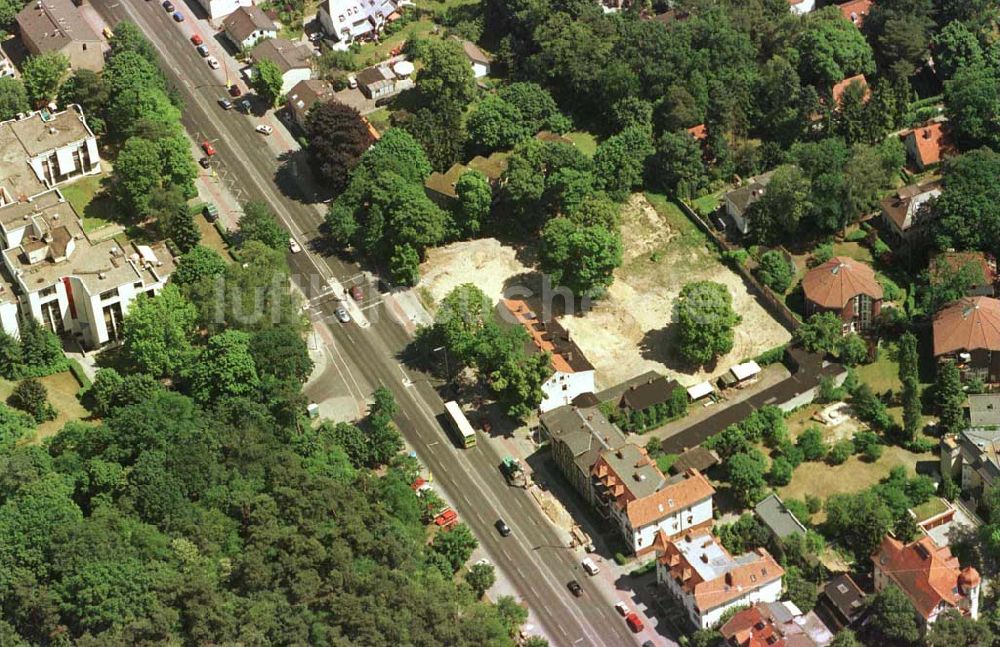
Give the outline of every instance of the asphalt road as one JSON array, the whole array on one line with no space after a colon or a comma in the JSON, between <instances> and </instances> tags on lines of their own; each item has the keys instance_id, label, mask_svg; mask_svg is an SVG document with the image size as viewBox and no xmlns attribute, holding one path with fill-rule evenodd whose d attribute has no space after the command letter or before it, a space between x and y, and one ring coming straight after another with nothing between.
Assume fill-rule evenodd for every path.
<instances>
[{"instance_id":1,"label":"asphalt road","mask_svg":"<svg viewBox=\"0 0 1000 647\"><path fill-rule=\"evenodd\" d=\"M457 449L442 428L443 402L425 375L408 373L396 359L409 340L404 329L392 321L382 304L367 312L373 321L369 328L337 324L332 316L335 303L318 299L311 311L322 315L335 340L334 351L346 365L349 388L356 397L366 397L374 385L383 384L392 390L401 409L395 421L423 462L456 503L457 511L537 616L551 640L558 645L633 645L638 642L601 592L583 573L574 551L568 549L526 491L507 487L498 469L501 457L485 443L468 450ZM215 102L225 93L222 73L210 70L187 39L191 24L177 26L157 2L130 0L92 0L93 5L110 25L126 19L136 22L156 47L166 64L162 67L185 101L183 121L192 137L214 141L219 160L244 198L266 200L291 232L310 250L321 249L317 243L323 210L290 198L298 186L294 172L281 171L282 163L253 128L256 121L235 111L223 112ZM315 296L331 279L357 275L361 268L312 251L288 256L295 280L308 297ZM500 516L514 529L511 537L501 538L492 525ZM581 598L573 598L565 586L570 579L578 579L585 590Z\"/></svg>"}]
</instances>

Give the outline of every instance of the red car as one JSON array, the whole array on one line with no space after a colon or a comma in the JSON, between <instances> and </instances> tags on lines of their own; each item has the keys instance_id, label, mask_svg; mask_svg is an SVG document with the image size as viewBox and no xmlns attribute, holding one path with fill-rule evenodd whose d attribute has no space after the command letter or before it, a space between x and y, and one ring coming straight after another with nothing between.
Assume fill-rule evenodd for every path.
<instances>
[{"instance_id":1,"label":"red car","mask_svg":"<svg viewBox=\"0 0 1000 647\"><path fill-rule=\"evenodd\" d=\"M213 156L216 152L211 142L206 140L202 142L201 146L203 150L207 156Z\"/></svg>"},{"instance_id":2,"label":"red car","mask_svg":"<svg viewBox=\"0 0 1000 647\"><path fill-rule=\"evenodd\" d=\"M197 34L195 34L191 36L190 40L194 46L199 46L203 44L203 40L201 36Z\"/></svg>"},{"instance_id":3,"label":"red car","mask_svg":"<svg viewBox=\"0 0 1000 647\"><path fill-rule=\"evenodd\" d=\"M242 92L238 85L237 86L235 83L229 86L229 92L230 96L234 97L238 97L242 95Z\"/></svg>"},{"instance_id":4,"label":"red car","mask_svg":"<svg viewBox=\"0 0 1000 647\"><path fill-rule=\"evenodd\" d=\"M644 625L636 613L632 612L627 615L625 619L627 624L632 631L636 633L640 632L644 629Z\"/></svg>"}]
</instances>

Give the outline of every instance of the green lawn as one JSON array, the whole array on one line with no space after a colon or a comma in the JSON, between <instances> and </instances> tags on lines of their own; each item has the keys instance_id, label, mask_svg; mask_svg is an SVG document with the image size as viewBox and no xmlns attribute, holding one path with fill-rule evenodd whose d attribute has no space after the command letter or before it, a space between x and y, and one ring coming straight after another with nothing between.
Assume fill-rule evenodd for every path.
<instances>
[{"instance_id":1,"label":"green lawn","mask_svg":"<svg viewBox=\"0 0 1000 647\"><path fill-rule=\"evenodd\" d=\"M391 126L390 120L391 114L387 107L382 107L367 115L367 117L371 124L383 135Z\"/></svg>"},{"instance_id":2,"label":"green lawn","mask_svg":"<svg viewBox=\"0 0 1000 647\"><path fill-rule=\"evenodd\" d=\"M948 508L944 501L938 497L934 497L924 503L912 509L918 522L923 521L941 513L945 512Z\"/></svg>"},{"instance_id":3,"label":"green lawn","mask_svg":"<svg viewBox=\"0 0 1000 647\"><path fill-rule=\"evenodd\" d=\"M206 220L203 214L199 212L195 216L195 222L201 234L200 246L201 245L217 251L222 258L228 261L231 259L227 246L219 233L214 226Z\"/></svg>"},{"instance_id":4,"label":"green lawn","mask_svg":"<svg viewBox=\"0 0 1000 647\"><path fill-rule=\"evenodd\" d=\"M723 192L715 192L698 198L690 202L691 207L699 214L709 214L714 213L721 203L723 196Z\"/></svg>"},{"instance_id":5,"label":"green lawn","mask_svg":"<svg viewBox=\"0 0 1000 647\"><path fill-rule=\"evenodd\" d=\"M595 154L597 146L597 141L594 135L585 131L574 131L564 135L570 139L581 152L591 157Z\"/></svg>"},{"instance_id":6,"label":"green lawn","mask_svg":"<svg viewBox=\"0 0 1000 647\"><path fill-rule=\"evenodd\" d=\"M57 411L57 416L54 420L43 423L37 427L35 436L23 442L37 443L56 434L67 422L89 418L91 414L80 403L76 396L81 387L78 381L69 371L40 378L41 383L47 388L49 401ZM0 397L4 402L9 397L16 383L0 378Z\"/></svg>"},{"instance_id":7,"label":"green lawn","mask_svg":"<svg viewBox=\"0 0 1000 647\"><path fill-rule=\"evenodd\" d=\"M879 349L878 359L873 363L856 367L856 374L860 381L867 383L877 394L890 389L897 393L901 388L901 382L898 376L899 365L893 358L895 351L894 345L886 344Z\"/></svg>"},{"instance_id":8,"label":"green lawn","mask_svg":"<svg viewBox=\"0 0 1000 647\"><path fill-rule=\"evenodd\" d=\"M115 221L116 207L112 198L107 194L106 189L110 179L109 175L107 171L99 175L81 178L72 183L59 188L66 199L83 219L84 230L88 233L95 231Z\"/></svg>"},{"instance_id":9,"label":"green lawn","mask_svg":"<svg viewBox=\"0 0 1000 647\"><path fill-rule=\"evenodd\" d=\"M868 248L863 246L856 242L845 242L841 243L834 243L833 248L835 256L845 256L864 263L872 264L873 260L873 256Z\"/></svg>"}]
</instances>

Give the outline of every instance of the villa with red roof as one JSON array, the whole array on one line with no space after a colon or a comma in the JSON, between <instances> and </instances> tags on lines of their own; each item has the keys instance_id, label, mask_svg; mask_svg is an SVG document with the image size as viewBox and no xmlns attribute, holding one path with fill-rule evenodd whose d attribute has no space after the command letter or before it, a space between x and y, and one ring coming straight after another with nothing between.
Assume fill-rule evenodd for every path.
<instances>
[{"instance_id":1,"label":"villa with red roof","mask_svg":"<svg viewBox=\"0 0 1000 647\"><path fill-rule=\"evenodd\" d=\"M619 533L635 554L641 555L653 550L655 537L662 531L670 538L696 528L711 527L713 520L713 497L715 490L701 473L693 469L671 477L665 476L643 448L630 442L616 448L602 451L591 469L591 485L593 492L593 501L598 512L614 521Z\"/></svg>"},{"instance_id":2,"label":"villa with red roof","mask_svg":"<svg viewBox=\"0 0 1000 647\"><path fill-rule=\"evenodd\" d=\"M778 601L781 595L784 570L764 548L733 557L707 528L686 533L683 537L672 540L663 532L658 533L656 541L657 559L656 568L657 580L685 609L691 622L701 630L715 626L728 609Z\"/></svg>"},{"instance_id":3,"label":"villa with red roof","mask_svg":"<svg viewBox=\"0 0 1000 647\"><path fill-rule=\"evenodd\" d=\"M541 321L524 300L501 299L497 307L497 313L503 323L519 325L527 331L530 337L529 352L550 352L553 373L542 386L543 398L538 410L543 413L559 407L571 404L578 395L595 392L595 369L572 339L569 332L554 319L547 322Z\"/></svg>"},{"instance_id":4,"label":"villa with red roof","mask_svg":"<svg viewBox=\"0 0 1000 647\"><path fill-rule=\"evenodd\" d=\"M933 330L934 356L939 360L951 360L956 362L964 378L977 377L991 383L1000 382L1000 300L989 297L982 296L963 298L944 308L934 317Z\"/></svg>"},{"instance_id":5,"label":"villa with red roof","mask_svg":"<svg viewBox=\"0 0 1000 647\"><path fill-rule=\"evenodd\" d=\"M946 124L942 122L933 122L905 132L902 135L907 153L917 170L922 171L941 162L945 158L953 154L955 150Z\"/></svg>"},{"instance_id":6,"label":"villa with red roof","mask_svg":"<svg viewBox=\"0 0 1000 647\"><path fill-rule=\"evenodd\" d=\"M898 587L911 602L924 629L935 622L943 611L955 608L963 615L976 620L979 614L979 597L982 579L973 567L960 568L958 557L953 556L948 547L940 547L927 535L907 545L890 536L885 536L878 551L872 557L874 568L874 586L876 591L881 591L891 585Z\"/></svg>"},{"instance_id":7,"label":"villa with red roof","mask_svg":"<svg viewBox=\"0 0 1000 647\"><path fill-rule=\"evenodd\" d=\"M869 329L881 310L883 289L870 266L847 257L833 257L828 261L810 270L803 279L802 284L805 300L806 317L821 312L835 312L842 318L845 332L861 332Z\"/></svg>"}]
</instances>

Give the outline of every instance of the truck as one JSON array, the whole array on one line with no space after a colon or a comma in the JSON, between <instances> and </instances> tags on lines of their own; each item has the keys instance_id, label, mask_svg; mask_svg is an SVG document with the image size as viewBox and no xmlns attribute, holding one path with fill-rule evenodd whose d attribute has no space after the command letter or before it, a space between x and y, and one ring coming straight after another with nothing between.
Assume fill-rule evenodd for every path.
<instances>
[{"instance_id":1,"label":"truck","mask_svg":"<svg viewBox=\"0 0 1000 647\"><path fill-rule=\"evenodd\" d=\"M513 457L507 455L502 462L500 468L509 485L520 487L526 487L526 475L520 461Z\"/></svg>"}]
</instances>

